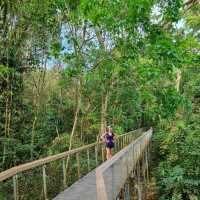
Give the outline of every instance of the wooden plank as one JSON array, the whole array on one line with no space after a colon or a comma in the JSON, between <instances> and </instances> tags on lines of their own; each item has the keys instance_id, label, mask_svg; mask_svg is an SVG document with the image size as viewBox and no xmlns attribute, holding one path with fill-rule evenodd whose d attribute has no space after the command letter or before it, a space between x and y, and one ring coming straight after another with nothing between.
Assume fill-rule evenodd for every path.
<instances>
[{"instance_id":1,"label":"wooden plank","mask_svg":"<svg viewBox=\"0 0 200 200\"><path fill-rule=\"evenodd\" d=\"M54 200L95 200L97 199L96 194L96 179L95 170L93 170L93 171L87 174L87 175L80 179L71 186L62 192L53 199Z\"/></svg>"}]
</instances>

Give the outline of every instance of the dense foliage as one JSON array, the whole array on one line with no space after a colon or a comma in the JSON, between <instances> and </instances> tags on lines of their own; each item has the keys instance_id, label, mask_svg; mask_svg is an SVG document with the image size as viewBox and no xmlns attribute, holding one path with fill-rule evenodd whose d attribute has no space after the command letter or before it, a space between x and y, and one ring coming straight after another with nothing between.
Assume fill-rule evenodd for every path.
<instances>
[{"instance_id":1,"label":"dense foliage","mask_svg":"<svg viewBox=\"0 0 200 200\"><path fill-rule=\"evenodd\" d=\"M100 134L104 131L106 124L111 124L117 134L140 127L146 127L153 126L155 131L153 143L153 155L154 167L153 172L157 180L161 199L200 199L200 138L199 134L200 126L200 75L199 71L200 57L199 29L200 15L200 5L198 0L189 1L175 0L111 0L75 0L50 0L46 1L2 0L0 4L0 136L0 170L2 171L18 164L60 152L98 140Z\"/></svg>"}]
</instances>

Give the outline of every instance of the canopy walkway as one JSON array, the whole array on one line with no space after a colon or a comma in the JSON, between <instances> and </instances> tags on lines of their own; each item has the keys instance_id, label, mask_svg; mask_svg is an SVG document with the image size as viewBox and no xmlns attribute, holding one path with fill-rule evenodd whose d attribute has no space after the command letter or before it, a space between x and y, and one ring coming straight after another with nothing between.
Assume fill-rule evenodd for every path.
<instances>
[{"instance_id":1,"label":"canopy walkway","mask_svg":"<svg viewBox=\"0 0 200 200\"><path fill-rule=\"evenodd\" d=\"M120 199L119 195L122 189L124 189L124 199L130 199L130 195L128 191L127 179L139 171L143 171L143 177L148 179L148 159L149 145L152 134L152 128L144 133L141 128L139 129L119 136L116 140L115 155L109 160L105 162L105 148L102 142L92 144L66 152L51 156L25 164L17 166L0 173L0 200L12 200L10 199L19 200L48 200L52 199L57 200L105 200ZM140 195L138 192L138 199Z\"/></svg>"}]
</instances>

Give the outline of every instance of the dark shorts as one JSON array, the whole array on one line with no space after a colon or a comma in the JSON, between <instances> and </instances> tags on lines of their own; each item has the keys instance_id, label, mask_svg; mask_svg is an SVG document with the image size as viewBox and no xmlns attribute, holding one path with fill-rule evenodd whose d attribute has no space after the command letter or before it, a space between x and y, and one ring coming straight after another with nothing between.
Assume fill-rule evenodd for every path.
<instances>
[{"instance_id":1,"label":"dark shorts","mask_svg":"<svg viewBox=\"0 0 200 200\"><path fill-rule=\"evenodd\" d=\"M115 146L113 142L111 143L106 143L106 148L110 148L111 149L115 147L113 146Z\"/></svg>"}]
</instances>

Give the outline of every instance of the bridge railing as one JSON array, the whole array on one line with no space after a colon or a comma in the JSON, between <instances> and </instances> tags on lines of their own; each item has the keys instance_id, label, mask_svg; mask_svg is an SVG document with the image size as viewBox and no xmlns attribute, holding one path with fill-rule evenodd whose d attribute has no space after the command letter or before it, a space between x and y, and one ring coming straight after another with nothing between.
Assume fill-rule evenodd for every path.
<instances>
[{"instance_id":1,"label":"bridge railing","mask_svg":"<svg viewBox=\"0 0 200 200\"><path fill-rule=\"evenodd\" d=\"M148 149L148 145L149 145L152 134L152 129L150 129L146 132L145 132L139 137L135 140L131 142L128 146L123 149L109 160L104 163L96 169L96 179L97 195L97 199L100 200L104 200L117 199L118 196L121 190L125 184L127 179L128 179L136 166L137 162L139 162L144 153L147 153Z\"/></svg>"},{"instance_id":2,"label":"bridge railing","mask_svg":"<svg viewBox=\"0 0 200 200\"><path fill-rule=\"evenodd\" d=\"M96 167L105 161L105 146L103 142L98 142L65 152L55 155L44 158L24 164L14 167L0 173L0 199L19 200L30 200L28 199L36 200L51 199L57 195L61 191L70 185ZM125 134L121 135L116 138L116 142L115 153L122 149L131 142L142 133L142 128Z\"/></svg>"}]
</instances>

